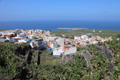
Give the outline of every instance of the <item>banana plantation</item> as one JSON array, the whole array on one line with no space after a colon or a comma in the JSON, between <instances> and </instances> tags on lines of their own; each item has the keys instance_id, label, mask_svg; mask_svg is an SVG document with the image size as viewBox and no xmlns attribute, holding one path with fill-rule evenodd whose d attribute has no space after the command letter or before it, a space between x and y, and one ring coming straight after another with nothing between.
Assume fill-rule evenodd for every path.
<instances>
[{"instance_id":1,"label":"banana plantation","mask_svg":"<svg viewBox=\"0 0 120 80\"><path fill-rule=\"evenodd\" d=\"M21 45L9 43L0 43L0 80L120 80L120 41L107 41L109 42L99 43L96 45L90 45L83 49L88 52L90 57L91 58L87 59L89 57L85 57L86 55L83 56L84 53L81 54L82 51L77 52L75 55L72 55L72 60L71 60L66 63L62 63L60 59L59 62L61 62L55 65L36 65L34 61L31 60L31 53L34 54L34 52L30 47L28 44L21 44ZM29 55L29 59L28 57ZM87 61L88 60L90 61Z\"/></svg>"}]
</instances>

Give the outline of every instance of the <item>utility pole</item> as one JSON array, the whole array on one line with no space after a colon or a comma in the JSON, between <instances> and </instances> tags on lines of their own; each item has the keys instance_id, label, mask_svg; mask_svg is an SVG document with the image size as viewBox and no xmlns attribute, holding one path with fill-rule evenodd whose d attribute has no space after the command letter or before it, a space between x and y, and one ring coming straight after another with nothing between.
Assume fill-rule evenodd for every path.
<instances>
[{"instance_id":1,"label":"utility pole","mask_svg":"<svg viewBox=\"0 0 120 80\"><path fill-rule=\"evenodd\" d=\"M37 65L40 65L40 52L37 46L37 53L38 59L37 57L38 61L37 59Z\"/></svg>"}]
</instances>

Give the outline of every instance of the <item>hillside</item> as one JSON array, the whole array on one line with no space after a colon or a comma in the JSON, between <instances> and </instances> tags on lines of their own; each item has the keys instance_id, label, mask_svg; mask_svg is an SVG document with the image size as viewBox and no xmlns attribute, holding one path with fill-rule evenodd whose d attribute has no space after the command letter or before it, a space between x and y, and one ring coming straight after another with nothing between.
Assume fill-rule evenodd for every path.
<instances>
[{"instance_id":1,"label":"hillside","mask_svg":"<svg viewBox=\"0 0 120 80\"><path fill-rule=\"evenodd\" d=\"M96 45L92 45L88 46L89 47L84 50L87 50L89 52L92 57L90 60L90 65L87 64L85 57L81 55L81 51L79 52L75 55L73 55L73 59L70 61L64 64L50 65L35 65L35 63L31 62L26 62L26 58L24 57L26 54L26 57L28 53L24 54L20 54L25 52L23 51L29 51L29 49L27 49L27 44L19 45L8 43L4 43L0 44L0 74L1 74L0 78L4 80L5 79L17 79L15 80L22 79L40 80L76 80L83 79L81 80L91 79L95 80L108 79L120 79L120 50L119 52L120 46L119 47L120 41L108 41L110 42L101 43L98 44L98 46L103 46L101 47L105 48L105 43L111 48L109 48L112 52L112 58L108 59L107 60L108 56L107 56L102 52L98 50L95 49ZM18 48L20 48L21 46L21 49L19 53L15 53ZM25 48L26 45L26 50ZM113 66L110 65L112 64Z\"/></svg>"},{"instance_id":2,"label":"hillside","mask_svg":"<svg viewBox=\"0 0 120 80\"><path fill-rule=\"evenodd\" d=\"M115 36L119 34L120 34L120 31L104 30L95 30L95 32L92 31L94 30L88 29L82 29L80 30L65 31L53 31L51 32L55 35L62 36L62 34L64 34L68 36L71 36L72 37L76 35L79 36L84 34L91 33L94 35L95 35L105 38L106 37L110 37L110 36L114 39L118 38ZM100 31L102 32L99 32Z\"/></svg>"}]
</instances>

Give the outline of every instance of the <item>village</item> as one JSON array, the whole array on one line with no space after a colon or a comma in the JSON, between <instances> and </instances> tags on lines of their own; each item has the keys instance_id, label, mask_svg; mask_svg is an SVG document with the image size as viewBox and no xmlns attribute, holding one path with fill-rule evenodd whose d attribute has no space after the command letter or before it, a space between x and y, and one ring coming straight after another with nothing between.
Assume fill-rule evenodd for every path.
<instances>
[{"instance_id":1,"label":"village","mask_svg":"<svg viewBox=\"0 0 120 80\"><path fill-rule=\"evenodd\" d=\"M6 30L0 31L0 42L9 42L20 45L20 44L27 43L31 46L31 48L35 49L36 50L49 50L53 52L51 54L54 56L59 56L64 55L73 54L77 52L77 47L86 47L88 45L97 44L98 42L102 42L112 40L112 37L104 38L103 38L99 36L94 36L94 35L90 33L78 36L74 36L74 39L66 38L64 37L67 35L63 34L62 37L57 36L53 35L52 34L50 31L40 30L41 29L31 30L33 29L29 30L16 29L14 30Z\"/></svg>"}]
</instances>

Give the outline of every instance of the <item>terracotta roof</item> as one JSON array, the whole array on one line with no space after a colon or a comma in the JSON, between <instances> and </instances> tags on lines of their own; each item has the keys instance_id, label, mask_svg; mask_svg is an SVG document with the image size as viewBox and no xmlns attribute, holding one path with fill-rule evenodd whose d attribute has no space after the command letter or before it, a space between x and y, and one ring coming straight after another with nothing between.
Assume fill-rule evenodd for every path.
<instances>
[{"instance_id":1,"label":"terracotta roof","mask_svg":"<svg viewBox=\"0 0 120 80\"><path fill-rule=\"evenodd\" d=\"M63 47L63 51L70 50L68 49L72 47L68 45L64 45Z\"/></svg>"},{"instance_id":2,"label":"terracotta roof","mask_svg":"<svg viewBox=\"0 0 120 80\"><path fill-rule=\"evenodd\" d=\"M31 34L27 33L26 32L26 36L29 36Z\"/></svg>"},{"instance_id":3,"label":"terracotta roof","mask_svg":"<svg viewBox=\"0 0 120 80\"><path fill-rule=\"evenodd\" d=\"M18 42L18 44L23 44L25 42Z\"/></svg>"}]
</instances>

